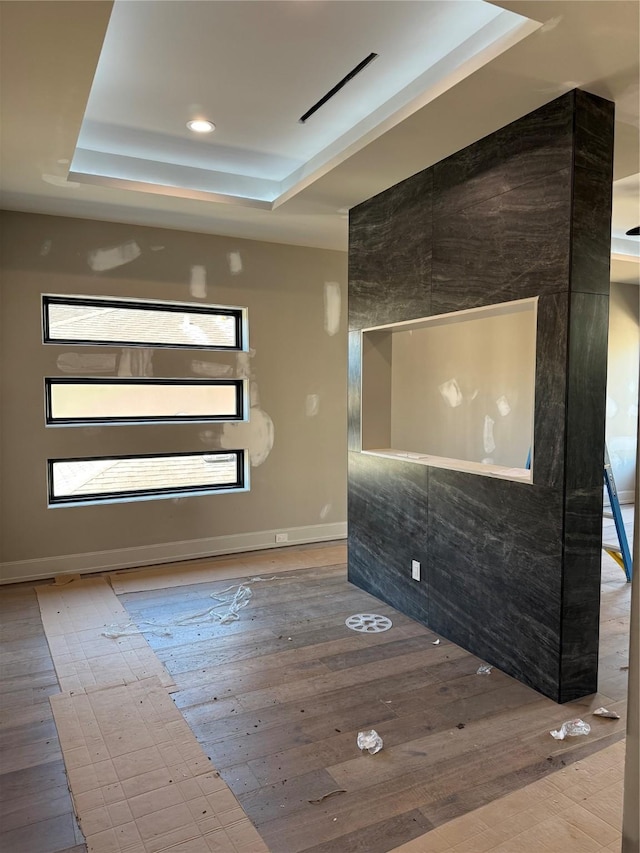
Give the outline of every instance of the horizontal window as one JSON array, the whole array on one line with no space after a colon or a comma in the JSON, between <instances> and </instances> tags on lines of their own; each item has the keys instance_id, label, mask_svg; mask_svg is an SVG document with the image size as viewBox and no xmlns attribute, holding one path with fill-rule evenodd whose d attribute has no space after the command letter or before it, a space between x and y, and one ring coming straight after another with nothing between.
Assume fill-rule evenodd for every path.
<instances>
[{"instance_id":1,"label":"horizontal window","mask_svg":"<svg viewBox=\"0 0 640 853\"><path fill-rule=\"evenodd\" d=\"M199 349L219 349L241 350L246 347L245 312L243 308L231 308L211 305L94 297L43 295L43 331L45 343L70 345L145 346Z\"/></svg>"},{"instance_id":2,"label":"horizontal window","mask_svg":"<svg viewBox=\"0 0 640 853\"><path fill-rule=\"evenodd\" d=\"M51 425L124 424L147 423L179 423L242 420L244 416L245 382L241 380L178 379L142 378L99 378L85 379L63 378L46 378L45 383L46 409L46 423Z\"/></svg>"},{"instance_id":3,"label":"horizontal window","mask_svg":"<svg viewBox=\"0 0 640 853\"><path fill-rule=\"evenodd\" d=\"M97 457L77 459L48 459L49 505L54 506L117 502L198 495L220 492L245 490L248 486L244 450L194 452L170 454Z\"/></svg>"}]
</instances>

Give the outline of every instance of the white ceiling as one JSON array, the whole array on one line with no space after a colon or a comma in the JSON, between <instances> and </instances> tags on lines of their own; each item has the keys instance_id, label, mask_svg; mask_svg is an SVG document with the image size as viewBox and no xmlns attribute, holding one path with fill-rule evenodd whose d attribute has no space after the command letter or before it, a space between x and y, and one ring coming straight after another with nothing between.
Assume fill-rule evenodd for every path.
<instances>
[{"instance_id":1,"label":"white ceiling","mask_svg":"<svg viewBox=\"0 0 640 853\"><path fill-rule=\"evenodd\" d=\"M447 87L541 25L481 0L430 0L426 2L395 0L324 2L145 2L115 0L71 167L72 177L91 183L94 176L115 187L120 179L172 187L176 196L181 188L211 194L209 201L239 199L269 209L292 197L320 174L424 104L426 96ZM371 53L378 53L374 61L303 123L298 119ZM206 136L191 133L186 126L187 119L204 118L215 122L216 132Z\"/></svg>"},{"instance_id":2,"label":"white ceiling","mask_svg":"<svg viewBox=\"0 0 640 853\"><path fill-rule=\"evenodd\" d=\"M129 222L337 249L347 248L346 209L577 86L616 101L613 278L638 281L640 239L624 237L625 230L640 223L639 156L638 7L636 0L505 0L491 4L473 0L332 0L166 2L127 0L112 4L106 0L23 2L2 2L2 144L0 170L3 208ZM299 116L373 50L380 56L303 125ZM218 127L207 137L195 137L184 127L188 118L209 117Z\"/></svg>"}]
</instances>

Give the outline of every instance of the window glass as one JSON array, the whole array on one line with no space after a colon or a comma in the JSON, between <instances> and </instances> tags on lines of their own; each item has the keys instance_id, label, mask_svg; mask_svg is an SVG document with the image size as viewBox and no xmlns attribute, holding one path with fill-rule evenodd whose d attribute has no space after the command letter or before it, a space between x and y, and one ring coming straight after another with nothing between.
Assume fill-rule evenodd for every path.
<instances>
[{"instance_id":1,"label":"window glass","mask_svg":"<svg viewBox=\"0 0 640 853\"><path fill-rule=\"evenodd\" d=\"M146 346L205 349L243 349L243 309L190 303L175 303L118 299L43 295L44 343L122 346Z\"/></svg>"},{"instance_id":2,"label":"window glass","mask_svg":"<svg viewBox=\"0 0 640 853\"><path fill-rule=\"evenodd\" d=\"M77 503L111 502L208 493L219 491L241 490L245 488L244 452L240 450L192 453L49 460L49 501L51 505Z\"/></svg>"},{"instance_id":3,"label":"window glass","mask_svg":"<svg viewBox=\"0 0 640 853\"><path fill-rule=\"evenodd\" d=\"M69 425L150 422L202 422L220 420L242 420L244 410L244 384L242 380L230 380L105 378L94 379L46 378L47 423L51 425Z\"/></svg>"}]
</instances>

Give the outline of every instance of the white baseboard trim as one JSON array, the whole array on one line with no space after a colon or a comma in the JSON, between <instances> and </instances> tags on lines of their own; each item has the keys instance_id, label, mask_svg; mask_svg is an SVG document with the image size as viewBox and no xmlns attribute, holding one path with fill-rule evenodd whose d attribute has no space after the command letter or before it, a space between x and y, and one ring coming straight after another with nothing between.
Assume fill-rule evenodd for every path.
<instances>
[{"instance_id":1,"label":"white baseboard trim","mask_svg":"<svg viewBox=\"0 0 640 853\"><path fill-rule=\"evenodd\" d=\"M347 537L347 522L332 523L247 533L126 548L0 563L0 584L39 580L65 574L100 572L202 558L255 550L342 539ZM275 545L275 535L282 532L288 533L288 542Z\"/></svg>"},{"instance_id":2,"label":"white baseboard trim","mask_svg":"<svg viewBox=\"0 0 640 853\"><path fill-rule=\"evenodd\" d=\"M631 490L620 490L617 492L620 505L625 505L634 504L635 495L634 490L630 489ZM608 496L605 491L604 504L605 508L610 506Z\"/></svg>"}]
</instances>

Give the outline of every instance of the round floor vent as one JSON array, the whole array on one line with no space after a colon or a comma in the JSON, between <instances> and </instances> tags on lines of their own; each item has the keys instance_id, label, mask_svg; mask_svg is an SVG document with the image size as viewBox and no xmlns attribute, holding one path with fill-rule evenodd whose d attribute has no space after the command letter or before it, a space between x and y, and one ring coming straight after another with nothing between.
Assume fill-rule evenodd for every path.
<instances>
[{"instance_id":1,"label":"round floor vent","mask_svg":"<svg viewBox=\"0 0 640 853\"><path fill-rule=\"evenodd\" d=\"M352 630L364 633L377 633L385 631L392 627L392 623L390 619L384 616L376 614L366 614L355 614L347 618L345 621L346 626Z\"/></svg>"}]
</instances>

